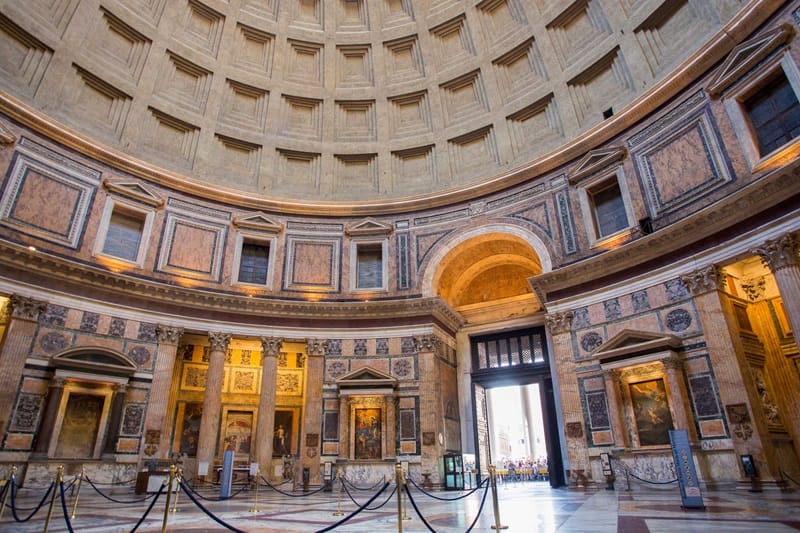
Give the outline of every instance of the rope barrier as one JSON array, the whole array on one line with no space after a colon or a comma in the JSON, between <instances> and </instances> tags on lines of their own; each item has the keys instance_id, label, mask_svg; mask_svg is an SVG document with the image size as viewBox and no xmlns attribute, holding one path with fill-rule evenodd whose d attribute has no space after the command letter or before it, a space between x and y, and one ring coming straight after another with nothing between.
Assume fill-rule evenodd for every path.
<instances>
[{"instance_id":1,"label":"rope barrier","mask_svg":"<svg viewBox=\"0 0 800 533\"><path fill-rule=\"evenodd\" d=\"M143 515L136 524L130 532L131 533L135 533L138 528L142 524L149 514L155 505L161 495L164 491L165 485L162 484L158 491Z\"/></svg>"},{"instance_id":2,"label":"rope barrier","mask_svg":"<svg viewBox=\"0 0 800 533\"><path fill-rule=\"evenodd\" d=\"M370 511L377 510L386 505L389 501L396 491L396 486L387 498L383 503L376 507L372 508L366 508L363 510L368 510ZM346 485L342 484L343 488L350 499L357 507L361 506L353 497L348 490Z\"/></svg>"},{"instance_id":3,"label":"rope barrier","mask_svg":"<svg viewBox=\"0 0 800 533\"><path fill-rule=\"evenodd\" d=\"M59 484L60 490L60 495L61 505L66 525L69 533L74 533L70 519L70 514L67 509L65 491L64 483L63 482Z\"/></svg>"},{"instance_id":4,"label":"rope barrier","mask_svg":"<svg viewBox=\"0 0 800 533\"><path fill-rule=\"evenodd\" d=\"M103 497L108 500L114 503L121 504L134 504L143 502L152 497L152 495L149 495L143 498L134 500L126 501L118 500L107 495L102 492L89 477L84 478L94 490Z\"/></svg>"},{"instance_id":5,"label":"rope barrier","mask_svg":"<svg viewBox=\"0 0 800 533\"><path fill-rule=\"evenodd\" d=\"M313 495L320 492L325 489L325 485L320 486L319 488L313 491L308 492L301 494L295 494L280 490L275 486L270 483L267 479L260 475L260 479L270 488L274 490L280 494L290 497L305 497Z\"/></svg>"},{"instance_id":6,"label":"rope barrier","mask_svg":"<svg viewBox=\"0 0 800 533\"><path fill-rule=\"evenodd\" d=\"M411 483L416 489L427 496L440 501L455 501L467 498L468 497L481 488L481 486L488 483L488 478L482 481L478 486L473 489L470 489L467 493L451 498L446 498L437 496L431 493L426 491L419 485L410 478L406 480L406 481Z\"/></svg>"},{"instance_id":7,"label":"rope barrier","mask_svg":"<svg viewBox=\"0 0 800 533\"><path fill-rule=\"evenodd\" d=\"M187 487L191 491L202 500L207 501L214 502L225 501L233 499L244 491L248 489L247 485L243 486L230 496L227 497L211 498L204 496L201 493L184 482L183 482Z\"/></svg>"},{"instance_id":8,"label":"rope barrier","mask_svg":"<svg viewBox=\"0 0 800 533\"><path fill-rule=\"evenodd\" d=\"M345 523L357 515L361 512L373 502L379 495L383 493L390 484L391 483L385 482L381 490L374 495L368 500L366 504L349 515L335 523L327 527L317 531L314 533L324 533L332 530L341 525Z\"/></svg>"},{"instance_id":9,"label":"rope barrier","mask_svg":"<svg viewBox=\"0 0 800 533\"><path fill-rule=\"evenodd\" d=\"M487 497L489 492L490 484L487 477L486 486L481 501L478 511L473 521L465 532L466 533L470 533L476 524L483 511Z\"/></svg>"},{"instance_id":10,"label":"rope barrier","mask_svg":"<svg viewBox=\"0 0 800 533\"><path fill-rule=\"evenodd\" d=\"M12 515L16 522L27 522L41 509L54 487L54 483L51 483L39 504L35 506L29 516L21 520L17 514L17 508L15 500L15 489L12 483L10 496L11 498L11 507ZM31 509L22 508L18 510L26 511Z\"/></svg>"},{"instance_id":11,"label":"rope barrier","mask_svg":"<svg viewBox=\"0 0 800 533\"><path fill-rule=\"evenodd\" d=\"M178 485L185 489L184 490L186 494L193 503L202 511L208 516L219 524L227 529L236 533L245 533L244 531L237 528L227 523L212 513L207 509L196 499L195 499L193 494L187 490L183 481L180 481Z\"/></svg>"},{"instance_id":12,"label":"rope barrier","mask_svg":"<svg viewBox=\"0 0 800 533\"><path fill-rule=\"evenodd\" d=\"M436 533L436 532L421 513L414 500L408 488L407 483L404 487L409 500L417 515L423 523L432 533Z\"/></svg>"},{"instance_id":13,"label":"rope barrier","mask_svg":"<svg viewBox=\"0 0 800 533\"><path fill-rule=\"evenodd\" d=\"M796 485L800 486L800 483L781 469L780 472L781 475L786 478L793 482Z\"/></svg>"}]
</instances>

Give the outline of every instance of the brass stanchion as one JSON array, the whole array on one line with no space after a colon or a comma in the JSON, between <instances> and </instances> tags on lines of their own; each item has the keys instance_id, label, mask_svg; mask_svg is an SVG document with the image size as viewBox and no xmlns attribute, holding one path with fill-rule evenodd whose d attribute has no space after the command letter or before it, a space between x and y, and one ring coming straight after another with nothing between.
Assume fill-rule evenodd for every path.
<instances>
[{"instance_id":1,"label":"brass stanchion","mask_svg":"<svg viewBox=\"0 0 800 533\"><path fill-rule=\"evenodd\" d=\"M178 506L178 498L180 490L180 483L182 480L182 468L178 467L176 471L176 477L175 475L176 483L175 496L172 508L171 507L171 512L174 513L178 511L177 504Z\"/></svg>"},{"instance_id":2,"label":"brass stanchion","mask_svg":"<svg viewBox=\"0 0 800 533\"><path fill-rule=\"evenodd\" d=\"M7 505L8 500L12 489L12 486L15 482L15 478L17 470L17 466L12 466L11 470L11 474L6 482L6 491L3 498L2 503L0 506L0 520Z\"/></svg>"},{"instance_id":3,"label":"brass stanchion","mask_svg":"<svg viewBox=\"0 0 800 533\"><path fill-rule=\"evenodd\" d=\"M402 533L402 524L403 520L402 513L402 495L401 497L403 481L402 470L402 464L397 463L395 467L396 481L397 499L398 533Z\"/></svg>"},{"instance_id":4,"label":"brass stanchion","mask_svg":"<svg viewBox=\"0 0 800 533\"><path fill-rule=\"evenodd\" d=\"M260 469L256 469L255 484L255 492L253 505L248 512L259 512L260 510L258 507L258 498L260 474Z\"/></svg>"},{"instance_id":5,"label":"brass stanchion","mask_svg":"<svg viewBox=\"0 0 800 533\"><path fill-rule=\"evenodd\" d=\"M63 470L63 465L58 465L55 482L53 489L43 530L43 533L47 533L53 510L55 502L56 496L56 492L59 491L62 480Z\"/></svg>"},{"instance_id":6,"label":"brass stanchion","mask_svg":"<svg viewBox=\"0 0 800 533\"><path fill-rule=\"evenodd\" d=\"M337 493L337 511L333 513L333 516L343 516L344 512L341 511L341 502L342 480L342 474L341 470L337 469L336 478L339 482Z\"/></svg>"},{"instance_id":7,"label":"brass stanchion","mask_svg":"<svg viewBox=\"0 0 800 533\"><path fill-rule=\"evenodd\" d=\"M164 533L166 532L167 525L169 516L171 495L173 484L176 474L176 469L175 465L170 465L168 479L161 484L167 486L167 498L164 513L161 532Z\"/></svg>"},{"instance_id":8,"label":"brass stanchion","mask_svg":"<svg viewBox=\"0 0 800 533\"><path fill-rule=\"evenodd\" d=\"M411 518L407 513L407 500L408 496L405 490L403 492L403 513L402 520L410 520ZM406 480L407 472L403 470L401 470L403 485L405 486L407 482Z\"/></svg>"},{"instance_id":9,"label":"brass stanchion","mask_svg":"<svg viewBox=\"0 0 800 533\"><path fill-rule=\"evenodd\" d=\"M494 465L489 465L488 468L490 480L490 485L492 492L492 498L494 513L495 524L492 525L491 528L497 530L503 529L507 529L509 527L506 525L501 525L499 510L498 500L496 488L495 469Z\"/></svg>"},{"instance_id":10,"label":"brass stanchion","mask_svg":"<svg viewBox=\"0 0 800 533\"><path fill-rule=\"evenodd\" d=\"M85 476L85 472L84 467L82 467L78 478L78 482L75 498L73 504L71 515L70 519L75 519L78 502L79 499L82 482L83 477Z\"/></svg>"}]
</instances>

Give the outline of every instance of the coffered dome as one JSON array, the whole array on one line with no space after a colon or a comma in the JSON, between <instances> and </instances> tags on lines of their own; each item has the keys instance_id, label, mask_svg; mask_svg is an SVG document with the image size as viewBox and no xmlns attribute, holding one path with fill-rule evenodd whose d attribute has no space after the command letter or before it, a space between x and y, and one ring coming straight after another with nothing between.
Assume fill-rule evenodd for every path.
<instances>
[{"instance_id":1,"label":"coffered dome","mask_svg":"<svg viewBox=\"0 0 800 533\"><path fill-rule=\"evenodd\" d=\"M4 3L0 12L0 88L84 136L166 176L257 197L345 202L391 201L466 189L487 181L500 182L589 133L667 78L671 71L707 42L742 8L739 0L648 1L548 0L179 0L34 0Z\"/></svg>"}]
</instances>

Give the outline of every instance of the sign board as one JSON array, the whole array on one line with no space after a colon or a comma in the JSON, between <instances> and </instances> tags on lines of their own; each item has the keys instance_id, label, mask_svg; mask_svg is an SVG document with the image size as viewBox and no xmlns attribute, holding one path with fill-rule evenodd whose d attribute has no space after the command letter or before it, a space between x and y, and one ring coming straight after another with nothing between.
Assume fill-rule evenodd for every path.
<instances>
[{"instance_id":1,"label":"sign board","mask_svg":"<svg viewBox=\"0 0 800 533\"><path fill-rule=\"evenodd\" d=\"M220 498L231 498L233 473L234 451L229 449L224 452L222 468L220 476Z\"/></svg>"},{"instance_id":2,"label":"sign board","mask_svg":"<svg viewBox=\"0 0 800 533\"><path fill-rule=\"evenodd\" d=\"M687 508L704 508L704 505L696 473L695 465L691 451L687 430L670 430L669 434L672 450L675 468L681 493L682 503L682 507Z\"/></svg>"}]
</instances>

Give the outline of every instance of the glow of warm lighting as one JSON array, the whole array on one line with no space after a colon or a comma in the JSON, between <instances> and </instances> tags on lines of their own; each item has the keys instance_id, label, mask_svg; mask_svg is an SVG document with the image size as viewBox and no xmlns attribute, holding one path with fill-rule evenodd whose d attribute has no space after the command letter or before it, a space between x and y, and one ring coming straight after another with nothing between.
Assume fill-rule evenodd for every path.
<instances>
[{"instance_id":1,"label":"glow of warm lighting","mask_svg":"<svg viewBox=\"0 0 800 533\"><path fill-rule=\"evenodd\" d=\"M31 245L26 248L30 251L34 252L38 251L37 250L35 246Z\"/></svg>"},{"instance_id":2,"label":"glow of warm lighting","mask_svg":"<svg viewBox=\"0 0 800 533\"><path fill-rule=\"evenodd\" d=\"M106 257L97 256L96 259L98 263L106 267L110 271L116 274L124 273L131 270L131 265L123 262Z\"/></svg>"},{"instance_id":3,"label":"glow of warm lighting","mask_svg":"<svg viewBox=\"0 0 800 533\"><path fill-rule=\"evenodd\" d=\"M310 293L306 295L306 299L310 302L317 302L321 300L321 295L319 294L314 293Z\"/></svg>"}]
</instances>

